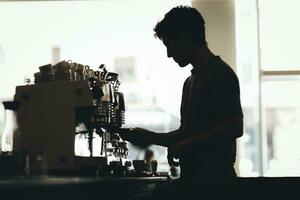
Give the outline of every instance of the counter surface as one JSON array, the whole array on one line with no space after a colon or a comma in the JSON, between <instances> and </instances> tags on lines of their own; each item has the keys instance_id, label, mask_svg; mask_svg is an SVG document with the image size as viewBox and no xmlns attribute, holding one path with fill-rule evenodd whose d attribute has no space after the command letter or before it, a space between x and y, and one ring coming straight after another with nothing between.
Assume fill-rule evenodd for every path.
<instances>
[{"instance_id":1,"label":"counter surface","mask_svg":"<svg viewBox=\"0 0 300 200\"><path fill-rule=\"evenodd\" d=\"M103 178L81 177L67 177L45 176L37 176L35 177L22 177L0 178L0 199L4 196L10 199L29 199L73 199L71 200L82 199L84 200L89 199L109 198L110 200L119 199L125 200L126 199L132 199L138 196L144 195L170 182L170 178L166 177L111 177Z\"/></svg>"}]
</instances>

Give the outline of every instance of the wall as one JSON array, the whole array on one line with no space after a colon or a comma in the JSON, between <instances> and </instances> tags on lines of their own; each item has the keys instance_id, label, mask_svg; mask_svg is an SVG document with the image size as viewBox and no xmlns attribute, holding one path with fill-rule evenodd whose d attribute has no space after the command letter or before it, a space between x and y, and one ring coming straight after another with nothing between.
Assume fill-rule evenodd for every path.
<instances>
[{"instance_id":1,"label":"wall","mask_svg":"<svg viewBox=\"0 0 300 200\"><path fill-rule=\"evenodd\" d=\"M212 51L216 54L221 56L229 65L236 69L236 56L235 25L235 19L234 0L192 0L192 6L196 8L200 11L206 22L206 34L208 45Z\"/></svg>"}]
</instances>

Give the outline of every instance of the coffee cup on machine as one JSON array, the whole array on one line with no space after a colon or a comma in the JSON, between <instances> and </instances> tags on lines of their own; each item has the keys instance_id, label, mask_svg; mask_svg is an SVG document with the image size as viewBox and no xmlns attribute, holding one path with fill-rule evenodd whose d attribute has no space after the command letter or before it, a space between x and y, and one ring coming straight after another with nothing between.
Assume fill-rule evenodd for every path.
<instances>
[{"instance_id":1,"label":"coffee cup on machine","mask_svg":"<svg viewBox=\"0 0 300 200\"><path fill-rule=\"evenodd\" d=\"M65 71L69 71L70 69L70 68L69 64L65 61L64 60L60 62L53 66L55 71L55 73L64 73Z\"/></svg>"},{"instance_id":2,"label":"coffee cup on machine","mask_svg":"<svg viewBox=\"0 0 300 200\"><path fill-rule=\"evenodd\" d=\"M135 173L139 174L143 173L147 171L147 165L146 160L133 160L132 162L135 172Z\"/></svg>"},{"instance_id":3,"label":"coffee cup on machine","mask_svg":"<svg viewBox=\"0 0 300 200\"><path fill-rule=\"evenodd\" d=\"M48 74L53 74L53 68L51 64L46 64L48 65L44 65L39 67L39 72L40 70L41 74L47 75Z\"/></svg>"}]
</instances>

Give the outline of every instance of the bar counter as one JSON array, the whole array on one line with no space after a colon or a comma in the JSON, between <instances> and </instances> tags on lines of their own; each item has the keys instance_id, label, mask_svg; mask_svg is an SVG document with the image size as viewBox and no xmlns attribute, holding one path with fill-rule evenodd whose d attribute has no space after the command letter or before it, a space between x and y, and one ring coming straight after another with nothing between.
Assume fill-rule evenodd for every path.
<instances>
[{"instance_id":1,"label":"bar counter","mask_svg":"<svg viewBox=\"0 0 300 200\"><path fill-rule=\"evenodd\" d=\"M132 199L143 196L160 187L162 187L170 182L170 178L166 177L114 177L102 178L82 177L38 176L32 177L24 177L0 178L0 199L14 200L15 199L30 199L55 200L60 199L73 200L82 199L80 200L95 199L108 199L112 200L117 199L119 200Z\"/></svg>"},{"instance_id":2,"label":"bar counter","mask_svg":"<svg viewBox=\"0 0 300 200\"><path fill-rule=\"evenodd\" d=\"M93 200L97 199L118 200L131 200L138 199L146 195L151 193L157 189L167 187L174 179L167 177L111 177L103 178L59 176L32 176L30 177L24 177L0 178L0 199L15 200L26 199L59 200L57 199L72 200ZM198 189L199 199L203 195L202 191L206 191L206 194L219 194L226 199L273 199L299 199L300 195L300 177L254 177L250 178L238 178L236 182L228 185L215 185L212 187L195 183L194 184ZM191 197L187 194L188 199Z\"/></svg>"}]
</instances>

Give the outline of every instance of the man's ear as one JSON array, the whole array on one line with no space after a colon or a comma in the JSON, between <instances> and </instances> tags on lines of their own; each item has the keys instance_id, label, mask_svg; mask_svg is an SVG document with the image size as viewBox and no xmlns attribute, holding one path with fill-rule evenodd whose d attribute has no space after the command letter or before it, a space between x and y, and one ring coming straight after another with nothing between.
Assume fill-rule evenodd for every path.
<instances>
[{"instance_id":1,"label":"man's ear","mask_svg":"<svg viewBox=\"0 0 300 200\"><path fill-rule=\"evenodd\" d=\"M182 36L180 37L182 42L187 43L191 43L192 41L190 34L188 32L184 32L180 35Z\"/></svg>"}]
</instances>

